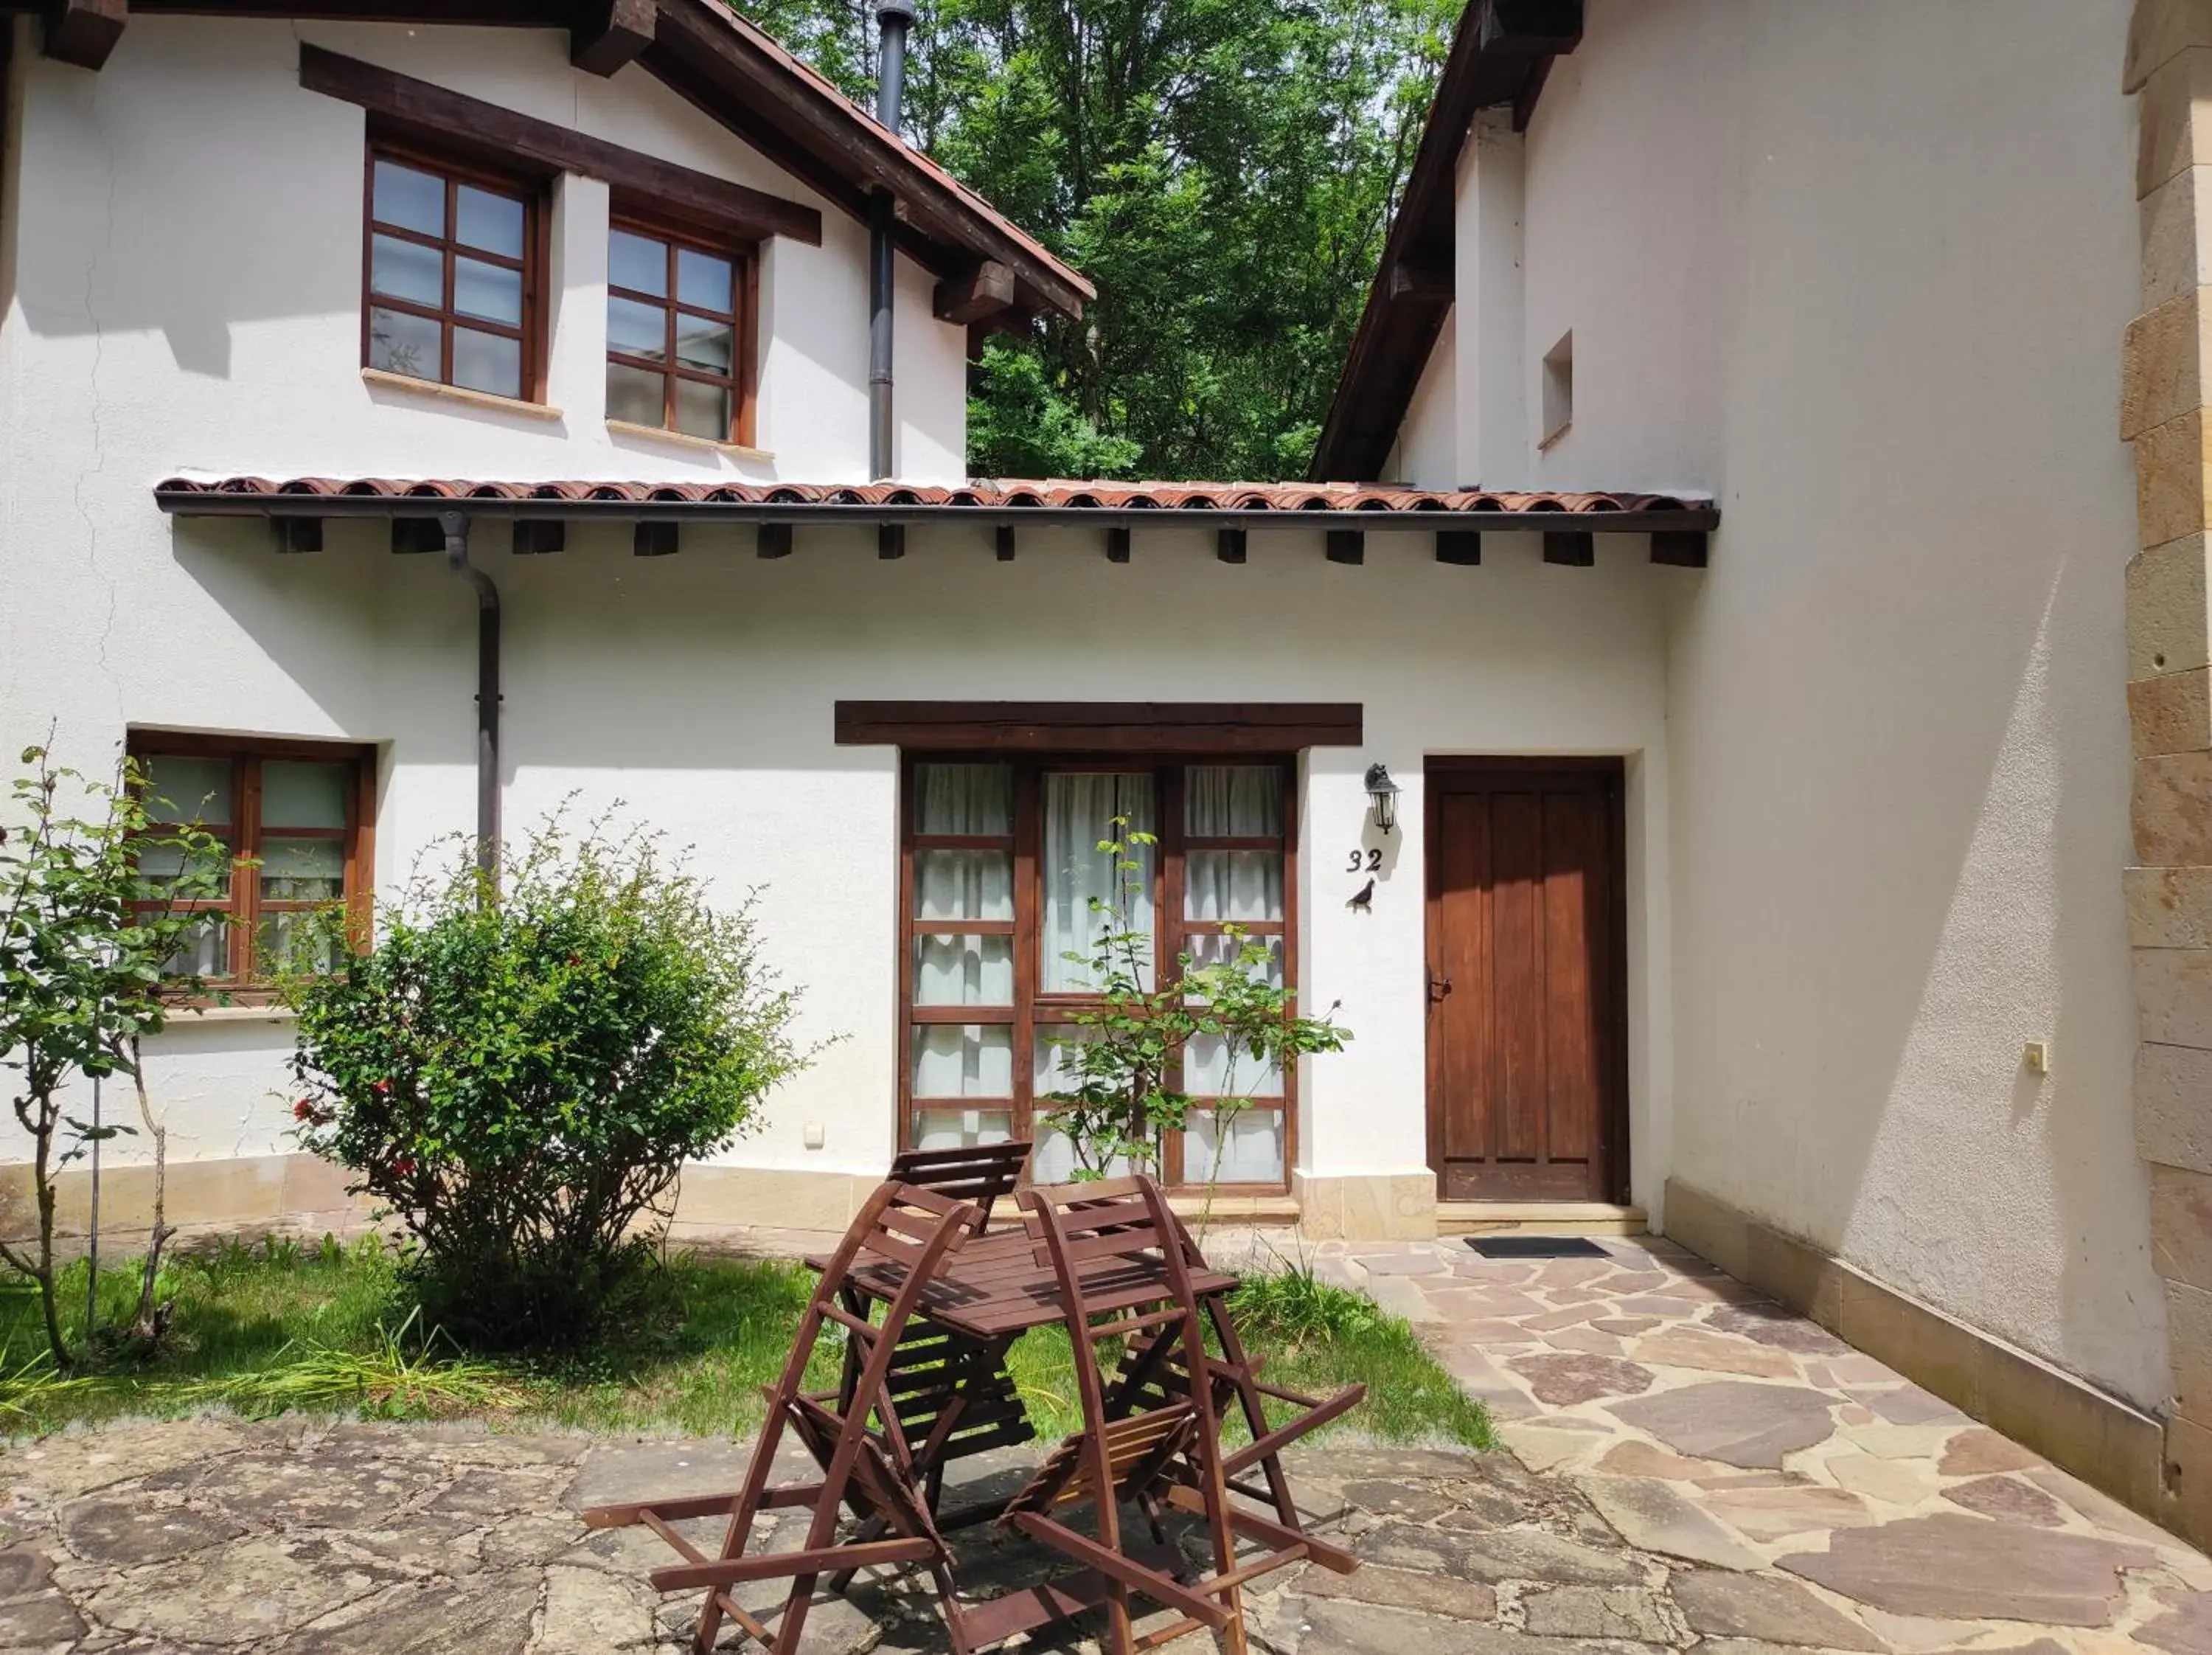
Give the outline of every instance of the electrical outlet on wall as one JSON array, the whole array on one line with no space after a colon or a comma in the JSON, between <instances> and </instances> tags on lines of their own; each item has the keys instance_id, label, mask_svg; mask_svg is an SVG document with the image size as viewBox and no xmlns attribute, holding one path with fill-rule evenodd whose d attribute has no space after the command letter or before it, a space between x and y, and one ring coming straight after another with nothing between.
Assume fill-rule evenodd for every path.
<instances>
[{"instance_id":1,"label":"electrical outlet on wall","mask_svg":"<svg viewBox=\"0 0 2212 1655\"><path fill-rule=\"evenodd\" d=\"M2045 1075L2050 1072L2050 1052L2047 1042L2038 1040L2027 1042L2025 1046L2024 1061L2027 1068L2032 1074Z\"/></svg>"}]
</instances>

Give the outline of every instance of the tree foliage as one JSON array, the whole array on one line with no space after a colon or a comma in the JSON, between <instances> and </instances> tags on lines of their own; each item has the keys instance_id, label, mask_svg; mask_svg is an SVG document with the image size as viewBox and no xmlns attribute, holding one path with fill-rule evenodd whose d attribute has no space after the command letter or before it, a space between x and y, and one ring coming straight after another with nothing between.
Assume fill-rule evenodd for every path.
<instances>
[{"instance_id":1,"label":"tree foliage","mask_svg":"<svg viewBox=\"0 0 2212 1655\"><path fill-rule=\"evenodd\" d=\"M9 1103L31 1142L36 1241L0 1241L0 1261L36 1283L51 1359L58 1372L76 1360L64 1341L57 1306L57 1174L94 1141L136 1129L86 1122L69 1113L71 1081L125 1075L137 1083L141 1107L159 1149L162 1135L146 1101L140 1062L141 1038L162 1029L180 997L198 991L202 980L172 970L209 917L185 904L219 898L233 873L226 848L198 826L176 821L198 802L149 800L144 773L127 758L107 781L55 764L47 744L22 750L7 825L0 827L0 1068L13 1072ZM153 1300L155 1267L165 1236L157 1160L153 1231L138 1323L149 1339L157 1332Z\"/></svg>"},{"instance_id":2,"label":"tree foliage","mask_svg":"<svg viewBox=\"0 0 2212 1655\"><path fill-rule=\"evenodd\" d=\"M1105 475L1267 479L1301 474L1310 457L1460 7L1459 0L923 0L909 52L907 136L1096 283L1100 296L1081 324L1056 320L995 344L971 382L969 466L977 476ZM732 0L861 102L872 95L873 0Z\"/></svg>"},{"instance_id":3,"label":"tree foliage","mask_svg":"<svg viewBox=\"0 0 2212 1655\"><path fill-rule=\"evenodd\" d=\"M357 1184L404 1224L422 1248L417 1281L443 1324L495 1342L562 1338L586 1329L638 1279L685 1163L712 1155L755 1123L764 1094L806 1061L789 1035L796 1001L763 959L750 904L719 910L696 875L664 857L651 833L614 838L603 823L571 839L556 817L510 861L493 901L471 844L457 843L448 865L383 910L373 946L331 973L288 970L283 991L298 1013L296 1135L305 1147L352 1171Z\"/></svg>"}]
</instances>

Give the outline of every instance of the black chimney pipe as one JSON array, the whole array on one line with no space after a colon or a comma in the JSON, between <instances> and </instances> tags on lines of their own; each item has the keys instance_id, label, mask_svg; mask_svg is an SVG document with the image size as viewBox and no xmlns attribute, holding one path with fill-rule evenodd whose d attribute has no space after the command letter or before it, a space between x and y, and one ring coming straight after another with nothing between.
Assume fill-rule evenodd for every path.
<instances>
[{"instance_id":1,"label":"black chimney pipe","mask_svg":"<svg viewBox=\"0 0 2212 1655\"><path fill-rule=\"evenodd\" d=\"M871 198L869 404L871 480L890 479L895 469L895 417L893 391L895 199L888 191L878 190ZM906 0L883 0L876 10L880 31L876 114L880 125L902 143L902 98L907 36L915 14Z\"/></svg>"}]
</instances>

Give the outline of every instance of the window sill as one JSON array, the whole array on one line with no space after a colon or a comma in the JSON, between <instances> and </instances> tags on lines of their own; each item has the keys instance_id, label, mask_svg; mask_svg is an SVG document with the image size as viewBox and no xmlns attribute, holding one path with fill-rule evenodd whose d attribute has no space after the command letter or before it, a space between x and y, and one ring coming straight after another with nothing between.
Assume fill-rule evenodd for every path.
<instances>
[{"instance_id":1,"label":"window sill","mask_svg":"<svg viewBox=\"0 0 2212 1655\"><path fill-rule=\"evenodd\" d=\"M297 1020L297 1013L290 1007L273 1002L253 1004L196 1004L189 1002L177 1006L173 1011L164 1032L208 1024L287 1023Z\"/></svg>"},{"instance_id":2,"label":"window sill","mask_svg":"<svg viewBox=\"0 0 2212 1655\"><path fill-rule=\"evenodd\" d=\"M1539 453L1547 453L1569 435L1571 429L1571 419L1563 423L1541 438L1537 446Z\"/></svg>"},{"instance_id":3,"label":"window sill","mask_svg":"<svg viewBox=\"0 0 2212 1655\"><path fill-rule=\"evenodd\" d=\"M760 462L773 461L774 453L737 443L713 440L659 428L647 427L625 421L609 419L605 423L611 436L659 442L673 447L722 453L734 459Z\"/></svg>"},{"instance_id":4,"label":"window sill","mask_svg":"<svg viewBox=\"0 0 2212 1655\"><path fill-rule=\"evenodd\" d=\"M372 389L388 390L550 423L564 419L563 411L548 405L409 376L365 366L360 370L362 381Z\"/></svg>"}]
</instances>

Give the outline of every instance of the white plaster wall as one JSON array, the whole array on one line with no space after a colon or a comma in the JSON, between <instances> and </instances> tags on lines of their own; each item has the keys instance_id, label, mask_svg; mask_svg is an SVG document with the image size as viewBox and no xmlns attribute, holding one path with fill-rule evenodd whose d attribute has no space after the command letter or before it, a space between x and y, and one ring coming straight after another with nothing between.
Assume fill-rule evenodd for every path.
<instances>
[{"instance_id":1,"label":"white plaster wall","mask_svg":"<svg viewBox=\"0 0 2212 1655\"><path fill-rule=\"evenodd\" d=\"M99 472L131 491L177 472L543 478L866 480L866 232L635 65L605 81L570 67L565 32L149 17L137 19L99 75L19 53L19 234L5 332L11 477L73 476L90 447ZM822 210L822 246L773 240L763 258L757 442L767 461L609 433L604 423L605 185L571 178L557 192L556 304L548 399L564 417L549 422L363 385L358 371L364 111L299 88L296 60L303 40ZM931 277L901 257L896 340L899 477L940 484L964 478L964 331L931 318Z\"/></svg>"},{"instance_id":2,"label":"white plaster wall","mask_svg":"<svg viewBox=\"0 0 2212 1655\"><path fill-rule=\"evenodd\" d=\"M1382 470L1385 477L1424 489L1447 490L1458 487L1458 443L1456 308L1447 312L1436 343L1410 401L1393 453Z\"/></svg>"},{"instance_id":3,"label":"white plaster wall","mask_svg":"<svg viewBox=\"0 0 2212 1655\"><path fill-rule=\"evenodd\" d=\"M1869 0L1855 6L1745 6L1723 0L1590 0L1581 48L1556 64L1526 140L1524 380L1533 421L1542 351L1570 328L1577 340L1574 429L1518 479L1534 485L1700 489L1724 508L1709 572L1682 582L1669 633L1667 721L1671 747L1674 1175L1833 1250L1875 1275L2142 1403L2163 1400L2164 1334L2130 1116L2133 1017L2118 873L2130 859L2122 569L2135 539L2129 459L2115 432L2120 333L2136 306L2132 107L2117 89L2128 0ZM2051 1042L2052 1075L2027 1074L2023 1043Z\"/></svg>"},{"instance_id":4,"label":"white plaster wall","mask_svg":"<svg viewBox=\"0 0 2212 1655\"><path fill-rule=\"evenodd\" d=\"M766 1129L732 1153L741 1165L866 1171L884 1165L895 1137L896 753L832 744L836 698L1129 698L1221 700L1356 700L1365 706L1366 745L1313 751L1304 767L1300 885L1304 993L1355 1031L1348 1051L1315 1061L1307 1076L1301 1164L1329 1174L1414 1172L1425 1167L1422 760L1431 752L1630 752L1632 829L1656 848L1632 867L1639 1143L1667 1092L1641 1039L1662 999L1667 947L1662 593L1672 576L1647 567L1634 543L1604 540L1594 570L1544 566L1532 536L1488 536L1480 569L1437 565L1427 535L1370 533L1365 567L1328 564L1315 532L1255 532L1249 566L1221 565L1205 532L1139 530L1131 565L1109 564L1097 533L1024 532L1016 562L1000 564L978 529L913 530L903 561L880 562L869 533L800 528L793 557L763 563L740 530L688 530L681 556L638 561L618 528L573 529L564 555L514 559L495 530L481 557L506 597L507 824L515 831L573 792L584 810L618 799L684 845L728 897L759 885L769 957L805 990L803 1037L845 1037L771 1103ZM108 542L153 585L160 600L25 638L10 664L7 742L56 700L77 751L92 751L131 722L351 737L387 743L378 822L379 885L389 892L424 845L472 821L472 606L434 559L392 557L374 525L331 524L322 555L279 558L257 523L162 520L143 499ZM155 1069L179 1158L274 1153L286 1147L283 1030L224 1025L165 1038ZM1362 770L1380 758L1405 785L1401 832L1382 843L1367 823ZM1381 842L1386 858L1371 914L1348 911L1350 849ZM803 1147L808 1123L826 1127L825 1148Z\"/></svg>"}]
</instances>

